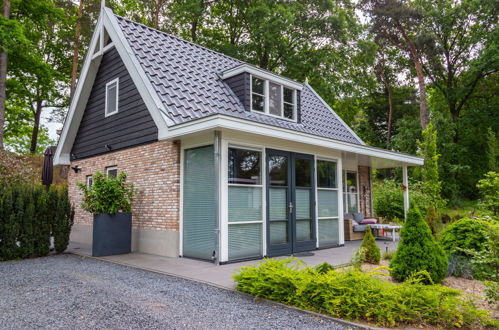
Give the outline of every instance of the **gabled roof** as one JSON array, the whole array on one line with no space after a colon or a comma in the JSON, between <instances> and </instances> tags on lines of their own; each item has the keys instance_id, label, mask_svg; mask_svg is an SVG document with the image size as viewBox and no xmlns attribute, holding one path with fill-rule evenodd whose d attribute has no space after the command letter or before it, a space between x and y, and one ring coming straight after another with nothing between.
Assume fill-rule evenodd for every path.
<instances>
[{"instance_id":1,"label":"gabled roof","mask_svg":"<svg viewBox=\"0 0 499 330\"><path fill-rule=\"evenodd\" d=\"M133 52L162 103L164 111L174 124L180 124L212 115L221 114L280 127L346 142L357 144L364 144L355 134L313 90L307 83L303 85L301 97L301 122L297 123L253 112L246 111L236 96L222 79L221 74L225 71L242 65L244 62L186 41L179 38L118 16L114 16Z\"/></svg>"}]
</instances>

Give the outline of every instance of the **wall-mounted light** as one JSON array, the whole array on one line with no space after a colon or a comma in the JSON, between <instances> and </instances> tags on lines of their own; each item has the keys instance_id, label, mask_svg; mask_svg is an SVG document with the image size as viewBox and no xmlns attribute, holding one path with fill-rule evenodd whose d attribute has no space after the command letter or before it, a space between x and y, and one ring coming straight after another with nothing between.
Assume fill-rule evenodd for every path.
<instances>
[{"instance_id":1,"label":"wall-mounted light","mask_svg":"<svg viewBox=\"0 0 499 330\"><path fill-rule=\"evenodd\" d=\"M111 150L112 149L111 145L107 144L105 144L105 148L108 150Z\"/></svg>"},{"instance_id":2,"label":"wall-mounted light","mask_svg":"<svg viewBox=\"0 0 499 330\"><path fill-rule=\"evenodd\" d=\"M75 166L70 168L73 169L75 173L77 173L81 171L83 169L78 165Z\"/></svg>"}]
</instances>

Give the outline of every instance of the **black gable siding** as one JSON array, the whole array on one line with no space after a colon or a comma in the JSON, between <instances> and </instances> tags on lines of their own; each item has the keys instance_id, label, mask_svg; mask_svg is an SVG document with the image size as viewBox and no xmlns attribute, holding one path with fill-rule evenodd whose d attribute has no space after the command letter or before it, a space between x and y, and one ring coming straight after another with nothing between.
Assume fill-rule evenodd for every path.
<instances>
[{"instance_id":1,"label":"black gable siding","mask_svg":"<svg viewBox=\"0 0 499 330\"><path fill-rule=\"evenodd\" d=\"M225 80L227 84L236 95L239 99L243 105L246 111L250 111L250 74L246 72L237 75L229 78Z\"/></svg>"},{"instance_id":2,"label":"black gable siding","mask_svg":"<svg viewBox=\"0 0 499 330\"><path fill-rule=\"evenodd\" d=\"M116 49L114 49L104 54L97 74L71 151L72 159L79 159L109 152L105 145L110 145L112 151L151 142L157 141L158 131L154 122ZM119 77L119 90L118 113L105 118L105 87L107 82Z\"/></svg>"}]
</instances>

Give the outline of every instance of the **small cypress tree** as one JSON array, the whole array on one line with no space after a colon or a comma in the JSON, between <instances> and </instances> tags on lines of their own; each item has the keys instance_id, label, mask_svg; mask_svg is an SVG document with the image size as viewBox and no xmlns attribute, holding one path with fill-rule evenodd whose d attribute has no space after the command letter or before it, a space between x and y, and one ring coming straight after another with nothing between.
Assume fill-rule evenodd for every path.
<instances>
[{"instance_id":1,"label":"small cypress tree","mask_svg":"<svg viewBox=\"0 0 499 330\"><path fill-rule=\"evenodd\" d=\"M377 245L370 226L366 226L366 231L364 236L360 247L365 249L364 260L366 262L372 264L379 264L381 256L380 249Z\"/></svg>"},{"instance_id":2,"label":"small cypress tree","mask_svg":"<svg viewBox=\"0 0 499 330\"><path fill-rule=\"evenodd\" d=\"M397 251L390 264L390 273L393 278L400 281L404 281L412 275L421 271L427 271L430 275L433 282L440 283L446 275L448 262L447 257L442 247L438 245L431 233L431 230L423 219L418 209L412 207L408 213L407 219L401 231L401 240L398 246Z\"/></svg>"},{"instance_id":3,"label":"small cypress tree","mask_svg":"<svg viewBox=\"0 0 499 330\"><path fill-rule=\"evenodd\" d=\"M53 232L55 249L57 253L61 253L65 251L69 243L69 237L71 229L73 224L74 216L74 210L69 200L67 188L65 187L58 191L57 198L57 202L56 215L54 221L53 228Z\"/></svg>"},{"instance_id":4,"label":"small cypress tree","mask_svg":"<svg viewBox=\"0 0 499 330\"><path fill-rule=\"evenodd\" d=\"M51 229L49 215L48 217L49 212L47 206L48 199L48 195L44 187L39 186L34 190L35 200L35 213L33 227L33 231L34 253L38 256L43 256L47 255L50 251L50 231Z\"/></svg>"},{"instance_id":5,"label":"small cypress tree","mask_svg":"<svg viewBox=\"0 0 499 330\"><path fill-rule=\"evenodd\" d=\"M34 189L31 187L27 187L21 192L25 203L24 207L24 211L21 226L20 235L20 239L19 239L22 252L24 258L29 257L34 254L33 247L33 219L35 215L35 207L31 190Z\"/></svg>"}]
</instances>

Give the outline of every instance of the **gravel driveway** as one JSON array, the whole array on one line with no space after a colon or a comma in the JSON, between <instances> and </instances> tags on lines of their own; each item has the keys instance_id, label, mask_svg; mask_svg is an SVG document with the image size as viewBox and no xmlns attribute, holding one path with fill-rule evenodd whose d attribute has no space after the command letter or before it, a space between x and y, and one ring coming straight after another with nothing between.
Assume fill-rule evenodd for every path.
<instances>
[{"instance_id":1,"label":"gravel driveway","mask_svg":"<svg viewBox=\"0 0 499 330\"><path fill-rule=\"evenodd\" d=\"M273 304L258 302L244 295L196 282L105 262L71 255L59 255L29 260L8 262L0 262L0 329L62 328L66 329L85 328L99 329L106 328L120 329L169 328L212 329L259 329L263 328L308 329L316 328L345 329L345 326L334 321Z\"/></svg>"}]
</instances>

